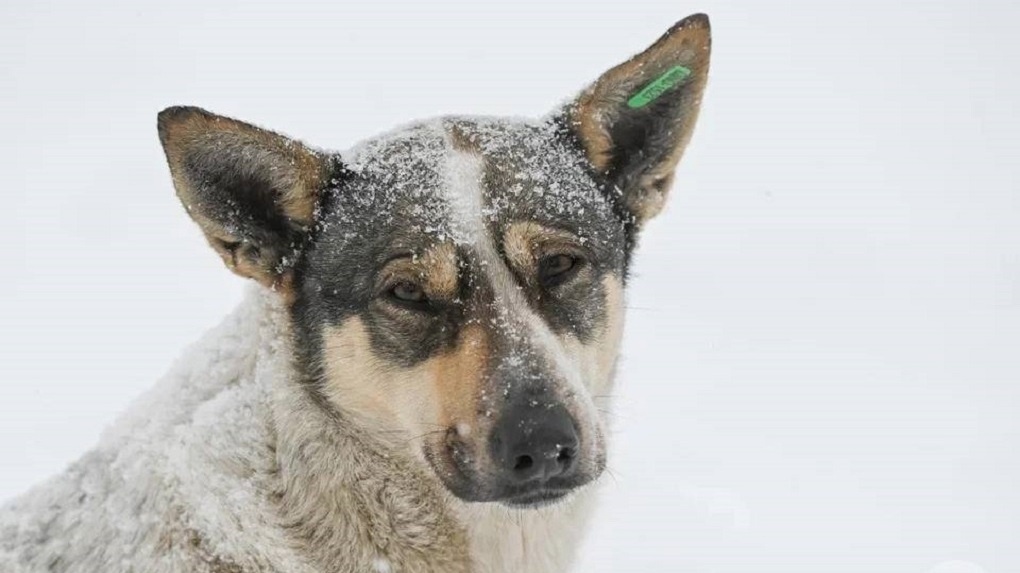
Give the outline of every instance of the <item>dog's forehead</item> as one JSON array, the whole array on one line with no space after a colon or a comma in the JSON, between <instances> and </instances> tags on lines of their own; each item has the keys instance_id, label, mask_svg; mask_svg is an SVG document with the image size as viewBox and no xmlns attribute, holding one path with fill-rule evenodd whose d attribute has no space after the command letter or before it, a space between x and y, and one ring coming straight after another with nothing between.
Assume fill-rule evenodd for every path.
<instances>
[{"instance_id":1,"label":"dog's forehead","mask_svg":"<svg viewBox=\"0 0 1020 573\"><path fill-rule=\"evenodd\" d=\"M622 245L623 223L615 216L611 203L592 176L582 153L549 122L495 118L444 117L412 125L366 142L341 156L349 179L338 187L336 200L320 216L333 241L349 238L363 241L368 237L412 250L427 243L449 241L467 245L478 239L471 234L481 231L496 235L515 221L529 221L570 232L594 248Z\"/></svg>"}]
</instances>

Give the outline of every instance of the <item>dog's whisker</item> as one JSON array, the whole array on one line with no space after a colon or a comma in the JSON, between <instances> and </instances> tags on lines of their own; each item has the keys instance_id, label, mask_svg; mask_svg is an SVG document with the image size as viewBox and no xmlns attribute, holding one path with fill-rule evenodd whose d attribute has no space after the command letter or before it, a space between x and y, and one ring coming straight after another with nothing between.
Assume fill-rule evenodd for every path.
<instances>
[{"instance_id":1,"label":"dog's whisker","mask_svg":"<svg viewBox=\"0 0 1020 573\"><path fill-rule=\"evenodd\" d=\"M411 438L404 441L405 445L416 441L420 439L428 437L428 436L437 435L445 432L445 430L436 430L427 432L417 436Z\"/></svg>"}]
</instances>

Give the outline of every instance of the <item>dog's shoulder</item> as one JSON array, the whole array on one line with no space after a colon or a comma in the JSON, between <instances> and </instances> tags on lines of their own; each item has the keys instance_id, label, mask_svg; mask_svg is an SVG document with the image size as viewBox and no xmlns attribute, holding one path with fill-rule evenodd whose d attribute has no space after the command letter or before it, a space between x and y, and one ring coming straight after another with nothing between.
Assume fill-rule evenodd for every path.
<instances>
[{"instance_id":1,"label":"dog's shoulder","mask_svg":"<svg viewBox=\"0 0 1020 573\"><path fill-rule=\"evenodd\" d=\"M98 445L57 475L0 507L0 555L26 571L119 571L130 558L130 570L229 573L254 570L233 561L228 555L238 553L220 533L235 530L239 524L257 529L264 498L261 491L273 476L271 418L265 406L269 389L259 375L260 356L273 351L273 313L260 294L251 294L233 313L186 352L161 382L141 397L104 434ZM286 547L282 539L276 545Z\"/></svg>"}]
</instances>

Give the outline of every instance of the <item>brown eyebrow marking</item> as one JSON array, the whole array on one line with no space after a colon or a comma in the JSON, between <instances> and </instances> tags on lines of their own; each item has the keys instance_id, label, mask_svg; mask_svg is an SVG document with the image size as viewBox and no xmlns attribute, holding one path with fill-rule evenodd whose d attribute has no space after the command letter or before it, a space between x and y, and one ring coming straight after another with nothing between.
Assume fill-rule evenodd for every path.
<instances>
[{"instance_id":1,"label":"brown eyebrow marking","mask_svg":"<svg viewBox=\"0 0 1020 573\"><path fill-rule=\"evenodd\" d=\"M581 239L572 233L564 230L545 226L532 221L519 221L509 225L503 233L503 250L510 263L520 269L527 269L533 266L539 257L546 251L561 249L568 251L583 251Z\"/></svg>"},{"instance_id":2,"label":"brown eyebrow marking","mask_svg":"<svg viewBox=\"0 0 1020 573\"><path fill-rule=\"evenodd\" d=\"M379 280L383 283L389 282L395 277L400 277L421 282L422 286L433 296L452 297L456 294L459 282L457 253L453 243L446 242L432 246L419 255L411 252L394 254L382 268L379 274Z\"/></svg>"}]
</instances>

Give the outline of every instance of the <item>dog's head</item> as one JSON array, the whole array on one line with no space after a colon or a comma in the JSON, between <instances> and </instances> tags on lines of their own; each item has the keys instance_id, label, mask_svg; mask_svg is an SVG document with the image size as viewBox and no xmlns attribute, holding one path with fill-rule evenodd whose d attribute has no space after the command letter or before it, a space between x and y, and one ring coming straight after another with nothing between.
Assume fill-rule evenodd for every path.
<instances>
[{"instance_id":1,"label":"dog's head","mask_svg":"<svg viewBox=\"0 0 1020 573\"><path fill-rule=\"evenodd\" d=\"M266 130L194 108L169 108L159 115L159 131L179 197L229 269L278 290L290 306L299 369L307 376L308 392L339 417L361 425L389 447L405 450L430 468L453 494L468 501L496 501L521 506L551 501L598 476L606 464L604 400L612 382L623 315L622 289L636 234L663 207L675 167L692 132L708 71L710 39L707 17L697 15L681 21L644 52L607 72L573 101L542 121L450 117L420 123L366 142L351 152L328 154Z\"/></svg>"}]
</instances>

